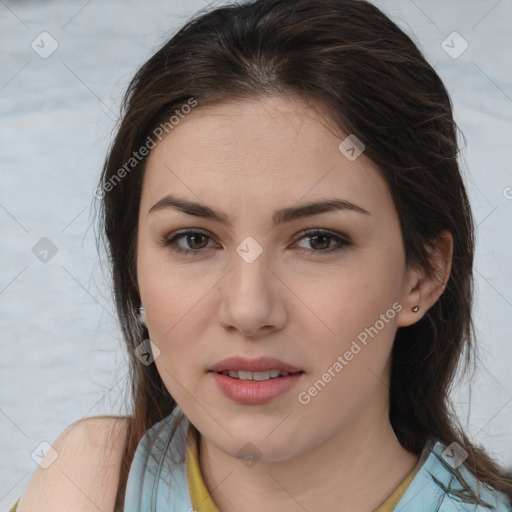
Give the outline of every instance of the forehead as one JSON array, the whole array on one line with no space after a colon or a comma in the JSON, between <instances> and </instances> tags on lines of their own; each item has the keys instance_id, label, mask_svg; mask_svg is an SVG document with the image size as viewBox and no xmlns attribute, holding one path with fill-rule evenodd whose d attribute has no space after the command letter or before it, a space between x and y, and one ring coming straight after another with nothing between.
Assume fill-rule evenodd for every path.
<instances>
[{"instance_id":1,"label":"forehead","mask_svg":"<svg viewBox=\"0 0 512 512\"><path fill-rule=\"evenodd\" d=\"M196 108L182 118L151 152L146 167L141 208L149 209L154 202L167 193L209 203L222 202L228 210L230 204L239 208L243 205L268 209L269 205L281 206L307 200L336 196L350 200L355 199L368 211L392 207L388 190L374 163L362 153L356 160L350 161L338 147L340 143L348 134L335 127L320 106L310 107L297 98L267 97L259 100L232 100Z\"/></svg>"}]
</instances>

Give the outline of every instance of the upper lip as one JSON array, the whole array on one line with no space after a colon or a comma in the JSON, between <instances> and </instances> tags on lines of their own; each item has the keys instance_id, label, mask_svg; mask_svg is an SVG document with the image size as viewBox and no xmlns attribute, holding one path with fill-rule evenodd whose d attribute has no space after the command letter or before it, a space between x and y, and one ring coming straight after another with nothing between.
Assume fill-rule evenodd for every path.
<instances>
[{"instance_id":1,"label":"upper lip","mask_svg":"<svg viewBox=\"0 0 512 512\"><path fill-rule=\"evenodd\" d=\"M270 357L262 357L255 359L247 359L240 357L230 357L219 362L210 368L210 371L217 372L238 370L256 372L265 371L273 369L279 370L283 372L292 373L303 371L302 369L293 366L277 359Z\"/></svg>"}]
</instances>

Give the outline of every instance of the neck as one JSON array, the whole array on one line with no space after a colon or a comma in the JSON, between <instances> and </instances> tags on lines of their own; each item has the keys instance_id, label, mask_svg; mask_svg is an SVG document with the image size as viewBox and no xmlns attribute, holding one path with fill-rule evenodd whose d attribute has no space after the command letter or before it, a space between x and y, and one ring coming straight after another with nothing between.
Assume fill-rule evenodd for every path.
<instances>
[{"instance_id":1,"label":"neck","mask_svg":"<svg viewBox=\"0 0 512 512\"><path fill-rule=\"evenodd\" d=\"M266 463L261 461L250 467L245 466L241 461L226 454L201 436L199 451L199 463L205 484L220 512L260 512L266 510L341 512L371 512L386 500L412 470L420 457L405 450L399 443L389 422L387 411L368 405L350 424L314 448L283 461Z\"/></svg>"}]
</instances>

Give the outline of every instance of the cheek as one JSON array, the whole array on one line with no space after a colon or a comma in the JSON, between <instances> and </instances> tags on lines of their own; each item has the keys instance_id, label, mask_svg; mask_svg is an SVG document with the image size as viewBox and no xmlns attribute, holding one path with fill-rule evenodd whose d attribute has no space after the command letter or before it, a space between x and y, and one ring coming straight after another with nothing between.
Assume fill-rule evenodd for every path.
<instances>
[{"instance_id":1,"label":"cheek","mask_svg":"<svg viewBox=\"0 0 512 512\"><path fill-rule=\"evenodd\" d=\"M314 353L314 360L309 377L297 392L298 410L305 413L304 419L306 423L330 410L332 425L348 422L368 401L378 389L387 394L388 380L386 372L396 330L396 319L397 311L392 306L374 309L377 313L370 311L361 313L359 306L349 302L347 305L331 306L332 314L330 323L336 330L336 335L319 340L314 338L314 333L309 331L309 342L314 341L317 348ZM310 414L312 409L319 414Z\"/></svg>"},{"instance_id":2,"label":"cheek","mask_svg":"<svg viewBox=\"0 0 512 512\"><path fill-rule=\"evenodd\" d=\"M331 273L313 280L307 275L302 274L300 289L303 297L308 297L307 304L314 314L301 307L295 320L308 340L304 348L307 354L308 344L317 347L310 377L301 390L306 393L305 400L311 399L320 408L336 402L345 404L343 411L352 410L365 400L376 386L385 381L384 371L391 352L396 331L396 318L402 307L397 300L400 296L395 264L400 255L378 250L376 254L369 250L361 253L348 264L337 268ZM307 283L316 282L314 287L307 296ZM344 414L340 408L339 414Z\"/></svg>"},{"instance_id":3,"label":"cheek","mask_svg":"<svg viewBox=\"0 0 512 512\"><path fill-rule=\"evenodd\" d=\"M208 299L206 278L185 274L179 266L173 266L160 255L143 249L138 254L138 278L141 301L146 310L146 323L151 341L157 346L160 351L155 363L164 383L173 396L179 392L180 385L187 387L194 368L194 356L197 344L202 337L200 333L209 316L205 308Z\"/></svg>"},{"instance_id":4,"label":"cheek","mask_svg":"<svg viewBox=\"0 0 512 512\"><path fill-rule=\"evenodd\" d=\"M171 275L159 274L148 276L143 287L141 287L141 292L147 313L146 320L151 339L165 352L170 356L179 356L182 352L191 351L201 337L201 333L211 317L211 309L208 305L208 297L203 286L199 280L192 281L182 279L176 274Z\"/></svg>"},{"instance_id":5,"label":"cheek","mask_svg":"<svg viewBox=\"0 0 512 512\"><path fill-rule=\"evenodd\" d=\"M215 303L218 292L215 286L219 279L213 269L208 270L206 265L198 264L195 268L189 264L175 264L158 257L141 255L139 262L139 286L142 300L147 312L146 319L150 340L160 349L160 354L155 360L156 367L166 388L181 407L190 407L191 402L203 395L202 390L206 368L204 358L211 346L208 338L215 315Z\"/></svg>"},{"instance_id":6,"label":"cheek","mask_svg":"<svg viewBox=\"0 0 512 512\"><path fill-rule=\"evenodd\" d=\"M389 331L389 324L393 324L397 306L393 310L393 305L400 296L399 277L395 273L396 266L391 259L383 261L366 250L366 254L360 253L345 265L331 268L328 274L314 274L302 273L296 284L297 295L303 304L299 304L297 322L309 325L323 338L325 343L340 349L352 340L379 321L378 330ZM380 321L381 315L385 315L385 328Z\"/></svg>"},{"instance_id":7,"label":"cheek","mask_svg":"<svg viewBox=\"0 0 512 512\"><path fill-rule=\"evenodd\" d=\"M147 288L147 299L148 309L151 313L147 318L147 324L150 338L160 351L159 357L155 359L155 364L165 386L174 399L181 405L189 401L191 394L196 395L196 383L205 371L198 361L198 354L200 354L200 342L204 337L203 332L210 316L204 312L205 301L201 301L202 294L195 290L199 285L188 286L183 284L178 278L166 279L164 275L147 282L153 285Z\"/></svg>"},{"instance_id":8,"label":"cheek","mask_svg":"<svg viewBox=\"0 0 512 512\"><path fill-rule=\"evenodd\" d=\"M175 332L184 330L186 325L191 321L191 316L199 325L204 306L207 302L209 289L216 282L203 265L192 265L187 262L180 263L172 260L171 255L167 253L167 249L150 247L149 243L143 240L139 245L138 259L137 263L139 288L142 302L146 309L148 329L154 338L165 344L170 340L181 340L183 336L177 336Z\"/></svg>"}]
</instances>

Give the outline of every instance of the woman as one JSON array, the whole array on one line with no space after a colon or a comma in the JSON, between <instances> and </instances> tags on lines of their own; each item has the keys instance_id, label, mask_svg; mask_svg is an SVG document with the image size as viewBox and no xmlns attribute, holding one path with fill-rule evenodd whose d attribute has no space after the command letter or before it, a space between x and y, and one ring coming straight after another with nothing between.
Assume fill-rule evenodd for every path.
<instances>
[{"instance_id":1,"label":"woman","mask_svg":"<svg viewBox=\"0 0 512 512\"><path fill-rule=\"evenodd\" d=\"M214 9L191 20L138 71L126 94L122 120L105 164L100 185L104 231L111 258L116 305L131 361L134 402L130 418L94 418L73 424L54 445L61 457L41 475L36 475L19 503L18 511L68 509L117 511L184 510L229 512L242 510L383 511L511 510L512 479L456 425L447 392L463 352L468 365L474 341L472 318L473 217L457 162L458 150L450 100L441 80L408 36L376 7L361 0L262 0Z\"/></svg>"}]
</instances>

